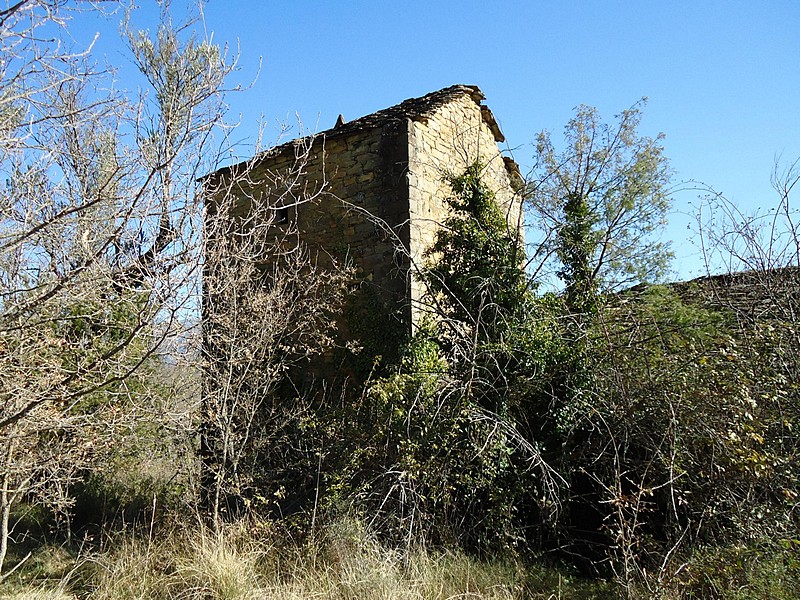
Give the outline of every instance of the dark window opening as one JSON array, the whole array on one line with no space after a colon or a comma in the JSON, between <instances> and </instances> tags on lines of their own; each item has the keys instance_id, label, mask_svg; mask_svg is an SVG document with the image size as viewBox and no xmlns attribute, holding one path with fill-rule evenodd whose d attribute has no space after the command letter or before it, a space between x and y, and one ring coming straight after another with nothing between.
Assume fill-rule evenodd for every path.
<instances>
[{"instance_id":1,"label":"dark window opening","mask_svg":"<svg viewBox=\"0 0 800 600\"><path fill-rule=\"evenodd\" d=\"M289 207L282 207L280 208L273 209L273 224L285 224L289 222Z\"/></svg>"}]
</instances>

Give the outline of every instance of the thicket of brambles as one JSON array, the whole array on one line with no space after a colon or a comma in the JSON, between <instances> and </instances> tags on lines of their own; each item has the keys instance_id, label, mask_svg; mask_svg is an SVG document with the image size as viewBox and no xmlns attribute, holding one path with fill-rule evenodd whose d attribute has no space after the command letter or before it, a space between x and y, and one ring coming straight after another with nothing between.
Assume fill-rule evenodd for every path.
<instances>
[{"instance_id":1,"label":"thicket of brambles","mask_svg":"<svg viewBox=\"0 0 800 600\"><path fill-rule=\"evenodd\" d=\"M798 502L800 243L790 196L800 176L796 163L773 175L778 203L767 215L743 215L721 196L708 194L698 229L705 258L728 273L685 284L655 285L668 271L669 249L655 240L669 210L670 172L659 141L638 134L641 104L625 111L609 126L589 107L578 107L559 153L547 132L538 137L535 169L520 190L536 244L527 248L483 181L481 163L449 174L451 212L418 275L430 291L414 336L396 334L394 355L376 355L369 328L390 332L384 308L346 264L318 267L291 235L276 240L273 207L255 203L233 224L225 199L254 185L247 167L223 182L197 181L218 166L226 137L224 92L236 59L193 33L191 25L171 25L167 2L157 32L134 30L135 13L126 13L124 34L142 91L125 93L85 48L68 47L69 19L119 7L117 2L23 0L1 8L0 119L0 492L0 588L3 594L108 597L493 597L792 597L800 584ZM347 357L366 380L320 381L314 388L295 385L311 360ZM303 151L294 170L274 175L270 185L303 203ZM335 326L348 320L364 338L343 344ZM203 212L202 193L217 197L213 216Z\"/></svg>"}]
</instances>

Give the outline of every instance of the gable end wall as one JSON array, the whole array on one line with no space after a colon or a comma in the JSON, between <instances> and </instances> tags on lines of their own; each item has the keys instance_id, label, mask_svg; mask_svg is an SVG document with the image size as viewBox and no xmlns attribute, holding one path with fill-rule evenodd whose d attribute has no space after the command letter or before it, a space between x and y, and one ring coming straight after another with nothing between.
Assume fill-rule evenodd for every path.
<instances>
[{"instance_id":1,"label":"gable end wall","mask_svg":"<svg viewBox=\"0 0 800 600\"><path fill-rule=\"evenodd\" d=\"M463 95L441 107L429 119L409 120L408 142L409 152L408 174L411 260L412 264L410 299L412 306L412 321L416 325L425 313L424 303L425 287L413 270L422 268L427 260L425 253L435 240L436 232L450 213L445 200L453 196L446 177L463 173L467 167L477 161L484 165L483 180L495 193L501 208L505 213L510 227L521 232L521 205L519 197L514 192L507 165L498 148L497 136L483 114L484 108L468 95Z\"/></svg>"}]
</instances>

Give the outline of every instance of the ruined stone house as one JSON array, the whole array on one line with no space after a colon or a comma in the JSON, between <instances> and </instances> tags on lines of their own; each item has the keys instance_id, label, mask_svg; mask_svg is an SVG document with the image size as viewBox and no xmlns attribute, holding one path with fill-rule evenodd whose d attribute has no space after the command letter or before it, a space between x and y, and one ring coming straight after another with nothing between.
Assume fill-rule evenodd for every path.
<instances>
[{"instance_id":1,"label":"ruined stone house","mask_svg":"<svg viewBox=\"0 0 800 600\"><path fill-rule=\"evenodd\" d=\"M493 189L511 227L520 231L519 170L511 158L502 155L498 146L505 139L478 86L455 85L345 123L341 116L334 128L281 145L251 159L215 172L205 179L211 202L223 195L236 197L237 210L244 212L254 203L269 204L276 235L285 233L302 241L319 261L338 264L348 261L354 266L359 279L407 331L411 330L424 311L424 287L416 273L426 260L425 254L448 211L446 200L451 193L445 176L460 174L476 160L485 166L484 181Z\"/></svg>"}]
</instances>

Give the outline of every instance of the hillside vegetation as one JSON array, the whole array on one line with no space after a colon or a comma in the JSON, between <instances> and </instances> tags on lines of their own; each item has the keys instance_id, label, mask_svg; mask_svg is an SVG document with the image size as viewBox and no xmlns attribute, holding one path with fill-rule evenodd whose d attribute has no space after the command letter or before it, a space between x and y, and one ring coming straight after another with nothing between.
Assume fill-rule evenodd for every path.
<instances>
[{"instance_id":1,"label":"hillside vegetation","mask_svg":"<svg viewBox=\"0 0 800 600\"><path fill-rule=\"evenodd\" d=\"M236 64L219 47L193 36L191 25L173 27L165 4L161 29L152 33L124 29L130 55L148 93L126 98L82 52L69 50L67 20L97 6L47 0L24 0L0 11L0 46L15 61L3 62L0 83L0 167L6 182L0 195L0 596L25 598L795 598L800 587L800 438L800 237L790 196L800 177L796 164L775 175L778 204L765 215L742 215L721 196L709 196L712 218L701 223L699 243L709 263L725 264L727 273L678 284L663 284L671 253L657 237L669 211L670 170L658 139L639 136L640 103L604 124L594 108L581 106L566 127L562 151L545 132L537 138L537 169L520 188L536 243L527 247L495 202L479 162L447 175L450 213L416 274L428 287L414 335L407 335L347 264L322 269L290 235L276 240L274 207L255 204L233 231L224 206L205 220L197 178L219 164L215 132L224 135L225 79ZM318 200L295 178L284 192L301 203ZM309 382L315 363L336 364L338 376ZM297 174L308 156L298 145Z\"/></svg>"}]
</instances>

